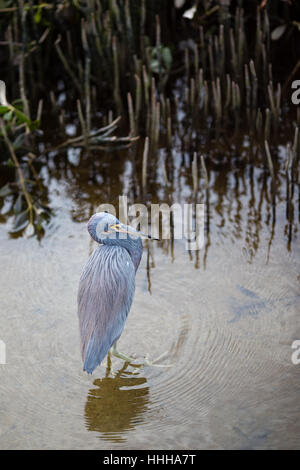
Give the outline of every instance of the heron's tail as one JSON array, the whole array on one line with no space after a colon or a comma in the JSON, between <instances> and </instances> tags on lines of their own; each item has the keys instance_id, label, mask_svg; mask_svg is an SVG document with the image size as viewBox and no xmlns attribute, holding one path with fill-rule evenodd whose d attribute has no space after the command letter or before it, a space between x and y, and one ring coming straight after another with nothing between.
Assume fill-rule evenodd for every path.
<instances>
[{"instance_id":1,"label":"heron's tail","mask_svg":"<svg viewBox=\"0 0 300 470\"><path fill-rule=\"evenodd\" d=\"M95 336L95 332L91 338L88 344L86 351L84 362L83 370L91 374L96 368L100 364L107 354L109 350L109 346L104 347L100 343L99 338L97 342Z\"/></svg>"}]
</instances>

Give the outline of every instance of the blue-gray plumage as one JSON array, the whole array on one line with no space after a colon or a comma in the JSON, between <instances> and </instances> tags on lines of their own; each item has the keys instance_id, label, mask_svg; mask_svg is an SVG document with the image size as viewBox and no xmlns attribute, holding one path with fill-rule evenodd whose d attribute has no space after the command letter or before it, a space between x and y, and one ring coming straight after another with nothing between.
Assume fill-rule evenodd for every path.
<instances>
[{"instance_id":1,"label":"blue-gray plumage","mask_svg":"<svg viewBox=\"0 0 300 470\"><path fill-rule=\"evenodd\" d=\"M142 255L143 248L140 233L133 228L122 224L111 214L103 212L92 215L88 223L88 230L92 238L101 245L95 250L89 259L80 280L78 295L78 311L81 341L81 352L84 365L83 369L90 374L102 362L112 346L115 355L124 359L131 359L117 351L115 345L123 330L132 303L135 287L135 274L138 268Z\"/></svg>"}]
</instances>

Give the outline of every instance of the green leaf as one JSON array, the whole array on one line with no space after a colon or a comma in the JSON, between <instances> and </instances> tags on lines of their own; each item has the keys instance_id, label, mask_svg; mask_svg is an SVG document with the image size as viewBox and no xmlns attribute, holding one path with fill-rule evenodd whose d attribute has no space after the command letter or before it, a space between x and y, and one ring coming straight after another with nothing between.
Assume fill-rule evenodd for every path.
<instances>
[{"instance_id":1,"label":"green leaf","mask_svg":"<svg viewBox=\"0 0 300 470\"><path fill-rule=\"evenodd\" d=\"M14 150L18 150L22 145L23 144L24 134L19 134L16 138L13 143L13 146Z\"/></svg>"},{"instance_id":2,"label":"green leaf","mask_svg":"<svg viewBox=\"0 0 300 470\"><path fill-rule=\"evenodd\" d=\"M12 191L9 185L9 183L8 183L0 189L0 197L5 197L13 193L12 192Z\"/></svg>"},{"instance_id":3,"label":"green leaf","mask_svg":"<svg viewBox=\"0 0 300 470\"><path fill-rule=\"evenodd\" d=\"M157 73L163 72L166 73L170 70L172 63L172 55L170 50L168 47L158 46L159 47L155 47L151 48L150 55L150 65L152 72Z\"/></svg>"},{"instance_id":4,"label":"green leaf","mask_svg":"<svg viewBox=\"0 0 300 470\"><path fill-rule=\"evenodd\" d=\"M35 130L39 128L40 126L40 120L34 120L36 121L31 121L30 125L29 126L31 130Z\"/></svg>"},{"instance_id":5,"label":"green leaf","mask_svg":"<svg viewBox=\"0 0 300 470\"><path fill-rule=\"evenodd\" d=\"M159 73L159 61L156 59L152 59L150 63L151 69L154 73Z\"/></svg>"},{"instance_id":6,"label":"green leaf","mask_svg":"<svg viewBox=\"0 0 300 470\"><path fill-rule=\"evenodd\" d=\"M18 232L26 227L29 223L28 214L28 210L26 210L17 215L17 216L15 219L14 225L13 227L10 231L11 233L15 233Z\"/></svg>"},{"instance_id":7,"label":"green leaf","mask_svg":"<svg viewBox=\"0 0 300 470\"><path fill-rule=\"evenodd\" d=\"M15 168L15 165L12 159L8 159L7 164L8 167Z\"/></svg>"},{"instance_id":8,"label":"green leaf","mask_svg":"<svg viewBox=\"0 0 300 470\"><path fill-rule=\"evenodd\" d=\"M10 109L8 106L0 105L0 115L2 115L8 112Z\"/></svg>"},{"instance_id":9,"label":"green leaf","mask_svg":"<svg viewBox=\"0 0 300 470\"><path fill-rule=\"evenodd\" d=\"M14 112L16 115L20 123L26 123L29 127L31 124L31 120L22 112L16 108L14 108Z\"/></svg>"},{"instance_id":10,"label":"green leaf","mask_svg":"<svg viewBox=\"0 0 300 470\"><path fill-rule=\"evenodd\" d=\"M170 49L167 47L163 47L162 51L162 55L165 66L168 71L171 67L172 63L172 55Z\"/></svg>"},{"instance_id":11,"label":"green leaf","mask_svg":"<svg viewBox=\"0 0 300 470\"><path fill-rule=\"evenodd\" d=\"M292 24L298 28L298 29L300 33L300 22L296 21L293 21Z\"/></svg>"},{"instance_id":12,"label":"green leaf","mask_svg":"<svg viewBox=\"0 0 300 470\"><path fill-rule=\"evenodd\" d=\"M14 210L16 214L17 214L21 213L22 209L22 202L23 196L21 192L18 196L16 201L14 205Z\"/></svg>"},{"instance_id":13,"label":"green leaf","mask_svg":"<svg viewBox=\"0 0 300 470\"><path fill-rule=\"evenodd\" d=\"M12 117L12 111L10 110L4 114L3 119L6 121L11 121Z\"/></svg>"},{"instance_id":14,"label":"green leaf","mask_svg":"<svg viewBox=\"0 0 300 470\"><path fill-rule=\"evenodd\" d=\"M278 40L284 33L287 27L287 24L284 24L277 27L272 31L271 35L271 39L274 40Z\"/></svg>"},{"instance_id":15,"label":"green leaf","mask_svg":"<svg viewBox=\"0 0 300 470\"><path fill-rule=\"evenodd\" d=\"M19 98L17 99L13 101L12 101L11 105L15 108L21 111L23 110L23 100Z\"/></svg>"},{"instance_id":16,"label":"green leaf","mask_svg":"<svg viewBox=\"0 0 300 470\"><path fill-rule=\"evenodd\" d=\"M36 24L40 23L42 16L42 9L40 5L37 11L34 15L34 20Z\"/></svg>"}]
</instances>

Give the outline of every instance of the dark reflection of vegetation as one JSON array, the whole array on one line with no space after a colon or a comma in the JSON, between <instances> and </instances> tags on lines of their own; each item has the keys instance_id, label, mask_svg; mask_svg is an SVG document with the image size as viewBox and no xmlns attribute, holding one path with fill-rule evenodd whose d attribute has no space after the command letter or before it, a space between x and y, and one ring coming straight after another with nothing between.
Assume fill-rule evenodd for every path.
<instances>
[{"instance_id":1,"label":"dark reflection of vegetation","mask_svg":"<svg viewBox=\"0 0 300 470\"><path fill-rule=\"evenodd\" d=\"M269 227L271 245L275 230L277 202L286 201L286 236L289 250L296 231L295 223L299 216L299 135L300 111L291 102L291 83L299 70L300 7L298 2L271 1L186 1L177 9L174 1L157 2L153 0L98 0L60 1L48 3L20 0L16 3L7 1L0 17L1 31L0 45L2 78L7 86L7 103L2 100L0 109L1 129L0 220L4 222L14 216L12 232L32 234L33 229L42 236L51 214L48 190L49 178L67 179L78 206L74 220L85 220L100 202L118 203L117 196L123 192L126 179L129 202L206 202L208 208L206 257L209 244L210 217L214 216L220 229L229 221L232 225L232 237L240 237L242 228L246 226L245 240L250 260L259 247L262 223ZM183 12L196 4L194 19L184 19ZM245 204L248 208L246 225L243 221Z\"/></svg>"},{"instance_id":2,"label":"dark reflection of vegetation","mask_svg":"<svg viewBox=\"0 0 300 470\"><path fill-rule=\"evenodd\" d=\"M126 363L118 373L112 377L107 374L105 378L95 380L94 384L96 388L90 389L87 399L85 410L86 426L89 431L96 431L102 435L100 437L108 440L120 442L123 440L122 434L131 429L133 429L139 424L143 422L143 415L147 410L149 399L149 388L146 384L146 379L133 374L126 370L128 364Z\"/></svg>"}]
</instances>

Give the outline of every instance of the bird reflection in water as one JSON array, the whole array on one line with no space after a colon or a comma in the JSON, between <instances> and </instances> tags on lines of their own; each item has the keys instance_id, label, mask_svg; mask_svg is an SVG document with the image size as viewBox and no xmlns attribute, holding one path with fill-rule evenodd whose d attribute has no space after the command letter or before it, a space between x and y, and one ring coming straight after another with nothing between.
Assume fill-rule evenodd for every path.
<instances>
[{"instance_id":1,"label":"bird reflection in water","mask_svg":"<svg viewBox=\"0 0 300 470\"><path fill-rule=\"evenodd\" d=\"M126 440L125 433L134 429L138 425L144 422L143 416L148 409L149 401L149 389L146 378L138 375L136 371L132 372L127 370L128 362L113 376L110 375L111 367L110 359L108 356L108 364L105 377L101 379L96 379L92 384L98 388L93 388L89 390L85 407L85 417L86 427L88 431L95 431L101 434L100 438L116 442L122 442Z\"/></svg>"}]
</instances>

